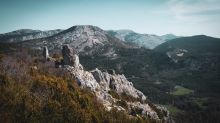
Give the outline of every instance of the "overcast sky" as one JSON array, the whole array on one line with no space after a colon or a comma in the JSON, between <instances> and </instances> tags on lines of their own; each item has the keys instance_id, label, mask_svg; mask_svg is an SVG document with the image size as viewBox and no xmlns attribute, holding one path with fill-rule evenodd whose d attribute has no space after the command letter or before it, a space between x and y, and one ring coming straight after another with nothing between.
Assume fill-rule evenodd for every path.
<instances>
[{"instance_id":1,"label":"overcast sky","mask_svg":"<svg viewBox=\"0 0 220 123\"><path fill-rule=\"evenodd\" d=\"M66 29L75 25L94 25L106 30L113 29L130 29L140 33L144 33L161 35L171 33L182 36L203 34L216 37L220 37L220 0L0 0L0 33L3 33L19 29L38 29L42 30L61 29Z\"/></svg>"}]
</instances>

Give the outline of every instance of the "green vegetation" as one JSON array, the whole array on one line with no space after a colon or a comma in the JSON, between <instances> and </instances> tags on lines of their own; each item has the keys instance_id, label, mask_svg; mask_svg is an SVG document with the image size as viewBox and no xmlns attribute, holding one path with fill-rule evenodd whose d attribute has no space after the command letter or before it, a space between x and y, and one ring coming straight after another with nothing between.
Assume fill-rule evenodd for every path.
<instances>
[{"instance_id":1,"label":"green vegetation","mask_svg":"<svg viewBox=\"0 0 220 123\"><path fill-rule=\"evenodd\" d=\"M206 102L207 104L208 98L193 98L192 101L193 102L197 104L200 108L205 108L206 107L205 104Z\"/></svg>"},{"instance_id":2,"label":"green vegetation","mask_svg":"<svg viewBox=\"0 0 220 123\"><path fill-rule=\"evenodd\" d=\"M195 54L199 54L216 53L220 53L220 48L219 50L220 44L220 40L219 38L215 38L203 35L196 35L198 36L187 37L183 37L171 40L164 43L156 47L155 50L166 53L168 51L176 48L185 49L191 53Z\"/></svg>"},{"instance_id":3,"label":"green vegetation","mask_svg":"<svg viewBox=\"0 0 220 123\"><path fill-rule=\"evenodd\" d=\"M178 96L187 95L193 93L194 91L183 87L181 86L177 86L179 85L175 86L174 91L170 93L173 95Z\"/></svg>"},{"instance_id":4,"label":"green vegetation","mask_svg":"<svg viewBox=\"0 0 220 123\"><path fill-rule=\"evenodd\" d=\"M178 113L181 113L182 111L176 107L172 105L163 105L174 115Z\"/></svg>"}]
</instances>

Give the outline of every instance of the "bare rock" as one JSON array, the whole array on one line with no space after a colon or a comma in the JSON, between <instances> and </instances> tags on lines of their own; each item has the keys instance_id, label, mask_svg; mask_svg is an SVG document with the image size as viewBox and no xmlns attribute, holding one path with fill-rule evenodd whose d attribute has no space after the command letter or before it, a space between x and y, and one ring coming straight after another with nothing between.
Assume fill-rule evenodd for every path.
<instances>
[{"instance_id":1,"label":"bare rock","mask_svg":"<svg viewBox=\"0 0 220 123\"><path fill-rule=\"evenodd\" d=\"M160 107L146 102L146 96L140 91L136 89L133 85L133 83L128 81L124 75L120 75L116 74L113 70L109 71L111 73L105 72L103 72L96 68L95 70L89 71L85 71L79 61L79 58L75 51L67 45L64 45L62 51L64 60L63 58L64 69L68 70L76 79L78 84L81 88L86 88L91 90L96 96L98 100L102 103L105 108L106 106L106 110L112 110L110 109L115 108L118 110L127 112L132 115L134 116L138 116L139 115L149 117L155 120L162 121L166 120L169 118L169 114L167 114L165 109L161 108ZM127 100L123 100L127 105L129 107L125 108L124 108L116 102L121 101L121 99L115 98L109 93L109 89L120 95L125 94L137 99L139 99L134 102L128 102ZM164 117L161 117L161 113L162 115Z\"/></svg>"},{"instance_id":2,"label":"bare rock","mask_svg":"<svg viewBox=\"0 0 220 123\"><path fill-rule=\"evenodd\" d=\"M45 45L45 47L43 47L43 56L45 61L47 61L48 60L50 56L49 55L48 49Z\"/></svg>"},{"instance_id":3,"label":"bare rock","mask_svg":"<svg viewBox=\"0 0 220 123\"><path fill-rule=\"evenodd\" d=\"M63 65L67 65L74 66L78 63L79 63L79 60L76 58L76 54L75 50L74 50L68 45L63 45L62 53L63 57Z\"/></svg>"},{"instance_id":4,"label":"bare rock","mask_svg":"<svg viewBox=\"0 0 220 123\"><path fill-rule=\"evenodd\" d=\"M91 72L96 80L100 85L102 88L103 89L107 91L111 90L110 89L109 84L110 86L110 81L111 77L110 76L107 72L103 72L96 68L95 70L91 71Z\"/></svg>"}]
</instances>

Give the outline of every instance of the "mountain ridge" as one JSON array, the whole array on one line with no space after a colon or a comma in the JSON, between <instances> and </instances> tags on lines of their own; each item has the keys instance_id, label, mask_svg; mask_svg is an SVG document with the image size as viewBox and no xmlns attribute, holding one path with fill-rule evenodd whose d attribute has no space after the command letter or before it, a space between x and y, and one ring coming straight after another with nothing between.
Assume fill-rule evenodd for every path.
<instances>
[{"instance_id":1,"label":"mountain ridge","mask_svg":"<svg viewBox=\"0 0 220 123\"><path fill-rule=\"evenodd\" d=\"M214 52L219 53L220 51L219 49L220 45L220 38L216 38L204 35L194 35L196 36L184 37L183 37L171 40L164 43L155 48L156 51L165 52L169 50L171 50L177 48L185 49L191 52L201 53Z\"/></svg>"},{"instance_id":2,"label":"mountain ridge","mask_svg":"<svg viewBox=\"0 0 220 123\"><path fill-rule=\"evenodd\" d=\"M30 40L38 39L52 36L62 31L61 29L51 30L42 31L40 30L24 29L19 29L21 30L17 30L10 32L2 34L0 34L0 42L10 43L19 42Z\"/></svg>"},{"instance_id":3,"label":"mountain ridge","mask_svg":"<svg viewBox=\"0 0 220 123\"><path fill-rule=\"evenodd\" d=\"M159 36L151 34L143 34L137 33L132 30L124 29L120 29L122 30L102 30L105 31L109 35L113 37L115 37L127 43L133 44L134 46L136 45L140 47L144 47L147 48L152 49L158 45L168 40L173 39L178 37L172 34L169 34L161 36ZM47 38L56 36L64 34L69 31L72 31L78 27L90 27L90 28L95 27L97 26L87 25L76 25L64 30L59 29L53 30L46 30L46 31L27 29L23 29L17 30L10 32L2 34L0 34L0 42L6 42L4 43L11 42L22 42L31 40L35 40L43 38Z\"/></svg>"},{"instance_id":4,"label":"mountain ridge","mask_svg":"<svg viewBox=\"0 0 220 123\"><path fill-rule=\"evenodd\" d=\"M120 47L127 48L131 48L133 47L123 42L118 39L107 34L105 31L98 27L89 25L79 25L77 26L73 26L68 29L49 37L44 37L46 38L32 40L28 41L20 42L21 45L38 49L40 49L43 45L48 46L49 49L60 49L63 44L68 44L76 49L79 53L86 54L90 54L99 53L103 54L111 51L113 53L110 55L113 55L115 50Z\"/></svg>"},{"instance_id":5,"label":"mountain ridge","mask_svg":"<svg viewBox=\"0 0 220 123\"><path fill-rule=\"evenodd\" d=\"M125 42L127 42L135 44L139 46L139 47L143 47L148 49L152 49L161 44L169 40L174 39L179 37L172 34L169 34L161 36L158 36L154 34L142 34L132 31L134 30L129 30L123 29L121 30L111 30L107 31L110 35L114 36Z\"/></svg>"}]
</instances>

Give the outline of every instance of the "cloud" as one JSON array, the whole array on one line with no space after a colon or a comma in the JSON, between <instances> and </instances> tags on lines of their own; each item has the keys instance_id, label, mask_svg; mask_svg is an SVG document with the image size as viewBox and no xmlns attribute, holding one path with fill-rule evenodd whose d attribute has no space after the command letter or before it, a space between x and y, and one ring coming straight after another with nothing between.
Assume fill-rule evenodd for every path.
<instances>
[{"instance_id":1,"label":"cloud","mask_svg":"<svg viewBox=\"0 0 220 123\"><path fill-rule=\"evenodd\" d=\"M218 19L216 18L220 19L220 0L168 0L167 4L169 8L169 12L171 12L177 20L185 21L198 22L211 21L209 20Z\"/></svg>"}]
</instances>

